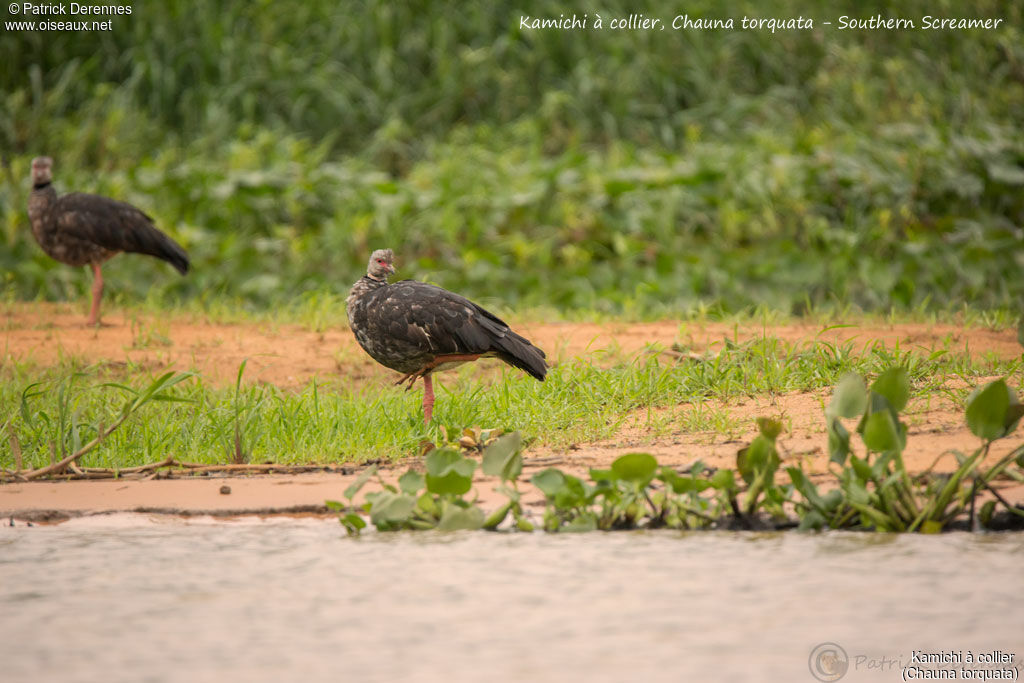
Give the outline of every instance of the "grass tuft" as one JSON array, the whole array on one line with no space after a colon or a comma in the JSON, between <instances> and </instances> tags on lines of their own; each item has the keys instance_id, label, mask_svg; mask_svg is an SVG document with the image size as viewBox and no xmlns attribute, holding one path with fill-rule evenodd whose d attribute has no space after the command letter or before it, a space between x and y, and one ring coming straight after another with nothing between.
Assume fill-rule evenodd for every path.
<instances>
[{"instance_id":1,"label":"grass tuft","mask_svg":"<svg viewBox=\"0 0 1024 683\"><path fill-rule=\"evenodd\" d=\"M873 376L894 365L905 367L916 394L945 393L964 406L968 388L980 378L1001 374L1019 386L1024 380L1024 361L968 357L953 352L925 355L906 349L889 350L872 343L817 344L799 347L769 337L742 343L726 342L707 358L674 360L647 354L606 367L579 359L553 367L542 384L508 369L486 382L471 372L442 376L433 425L423 426L419 393L387 385L358 388L312 383L298 391L242 382L243 362L235 387L219 388L207 384L200 375L184 379L166 393L177 401L161 406L160 415L129 421L83 459L86 465L102 467L138 466L171 455L180 460L214 463L237 460L291 464L361 462L378 459L391 460L416 453L422 440L442 441L441 428L458 435L467 424L520 432L528 442L553 447L610 438L640 411L687 404L673 427L650 422L644 429L651 437L668 429L697 430L729 434L737 428L726 413L707 404L742 397L764 398L831 387L848 371ZM57 367L41 368L28 364L14 364L1 370L0 415L18 442L24 466L38 467L49 463L51 442L63 453L72 452L119 418L124 393L154 380L142 369L106 364L84 365L72 358ZM0 452L0 468L12 470L14 454L6 449ZM948 388L953 379L964 389Z\"/></svg>"}]
</instances>

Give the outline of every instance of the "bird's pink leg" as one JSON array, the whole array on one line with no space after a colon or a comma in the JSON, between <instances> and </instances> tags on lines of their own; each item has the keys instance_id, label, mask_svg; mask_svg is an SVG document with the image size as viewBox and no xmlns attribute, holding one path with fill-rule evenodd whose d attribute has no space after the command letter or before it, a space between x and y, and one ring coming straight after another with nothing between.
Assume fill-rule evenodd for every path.
<instances>
[{"instance_id":1,"label":"bird's pink leg","mask_svg":"<svg viewBox=\"0 0 1024 683\"><path fill-rule=\"evenodd\" d=\"M94 279L92 287L92 303L89 318L87 324L91 326L99 324L99 318L100 302L103 294L104 284L101 269L101 264L94 262L90 264L94 275Z\"/></svg>"},{"instance_id":2,"label":"bird's pink leg","mask_svg":"<svg viewBox=\"0 0 1024 683\"><path fill-rule=\"evenodd\" d=\"M427 425L431 421L434 402L434 395L431 375L428 373L423 375L424 387L423 407L424 413L424 421Z\"/></svg>"}]
</instances>

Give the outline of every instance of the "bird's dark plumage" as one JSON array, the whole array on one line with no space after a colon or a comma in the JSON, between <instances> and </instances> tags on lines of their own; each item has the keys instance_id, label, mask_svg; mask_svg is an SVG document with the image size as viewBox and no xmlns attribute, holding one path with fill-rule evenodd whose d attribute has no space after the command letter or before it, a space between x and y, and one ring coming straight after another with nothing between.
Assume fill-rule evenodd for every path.
<instances>
[{"instance_id":1,"label":"bird's dark plumage","mask_svg":"<svg viewBox=\"0 0 1024 683\"><path fill-rule=\"evenodd\" d=\"M48 255L58 261L72 266L91 265L96 279L93 290L94 302L90 322L98 322L98 308L103 286L100 270L101 264L120 252L140 253L156 257L170 263L183 275L189 271L189 259L183 248L155 227L152 219L142 211L127 203L96 195L73 193L58 197L52 183L52 159L40 156L32 161L33 189L29 199L28 209L34 237Z\"/></svg>"},{"instance_id":2,"label":"bird's dark plumage","mask_svg":"<svg viewBox=\"0 0 1024 683\"><path fill-rule=\"evenodd\" d=\"M429 382L430 373L482 357L496 357L542 381L547 371L544 352L522 336L512 331L504 321L466 298L431 284L409 280L388 284L387 275L394 272L392 250L377 250L371 257L367 275L355 283L347 300L347 310L350 326L363 349L378 362L411 378L425 377L425 411L429 420L428 393L432 404L432 393Z\"/></svg>"},{"instance_id":3,"label":"bird's dark plumage","mask_svg":"<svg viewBox=\"0 0 1024 683\"><path fill-rule=\"evenodd\" d=\"M39 241L45 248L46 244L58 246L57 255L48 251L53 258L72 265L84 265L95 259L94 253L102 258L101 251L138 253L153 256L168 262L182 274L187 274L190 265L187 254L180 246L155 227L152 219L142 211L126 203L96 195L80 193L71 193L60 197L51 203L39 220L45 237Z\"/></svg>"}]
</instances>

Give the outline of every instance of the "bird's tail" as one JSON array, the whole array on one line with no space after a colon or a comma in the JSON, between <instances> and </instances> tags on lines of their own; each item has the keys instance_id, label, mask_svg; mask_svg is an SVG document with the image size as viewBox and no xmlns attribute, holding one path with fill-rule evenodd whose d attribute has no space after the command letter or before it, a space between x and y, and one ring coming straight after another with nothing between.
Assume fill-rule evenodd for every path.
<instances>
[{"instance_id":1,"label":"bird's tail","mask_svg":"<svg viewBox=\"0 0 1024 683\"><path fill-rule=\"evenodd\" d=\"M525 338L510 330L495 343L497 357L506 363L522 370L538 380L544 381L548 367L545 361L545 353Z\"/></svg>"},{"instance_id":2,"label":"bird's tail","mask_svg":"<svg viewBox=\"0 0 1024 683\"><path fill-rule=\"evenodd\" d=\"M512 366L520 369L540 381L544 381L548 367L545 361L546 356L544 351L535 346L526 338L511 330L505 322L480 306L467 302L475 307L478 314L476 321L486 335L487 341L482 340L499 359ZM475 341L470 344L475 345Z\"/></svg>"},{"instance_id":3,"label":"bird's tail","mask_svg":"<svg viewBox=\"0 0 1024 683\"><path fill-rule=\"evenodd\" d=\"M124 250L130 252L147 254L161 259L171 264L180 274L185 275L190 267L190 262L187 254L181 246L157 228L148 225L146 228L133 231L131 243Z\"/></svg>"}]
</instances>

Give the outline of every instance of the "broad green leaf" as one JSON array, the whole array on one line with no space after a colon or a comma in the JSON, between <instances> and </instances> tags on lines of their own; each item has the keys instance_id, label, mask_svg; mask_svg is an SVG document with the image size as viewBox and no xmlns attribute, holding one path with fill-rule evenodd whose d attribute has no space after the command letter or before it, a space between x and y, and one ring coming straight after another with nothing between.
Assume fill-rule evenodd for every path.
<instances>
[{"instance_id":1,"label":"broad green leaf","mask_svg":"<svg viewBox=\"0 0 1024 683\"><path fill-rule=\"evenodd\" d=\"M534 474L531 478L531 482L548 497L552 497L565 486L565 475L560 470L553 468L548 468Z\"/></svg>"},{"instance_id":2,"label":"broad green leaf","mask_svg":"<svg viewBox=\"0 0 1024 683\"><path fill-rule=\"evenodd\" d=\"M1013 433L1017 427L1021 419L1024 418L1024 404L1019 403L1015 404L1011 403L1007 411L1006 426L1006 435Z\"/></svg>"},{"instance_id":3,"label":"broad green leaf","mask_svg":"<svg viewBox=\"0 0 1024 683\"><path fill-rule=\"evenodd\" d=\"M534 531L534 525L525 518L520 517L516 521L516 526L517 530L524 532L530 532Z\"/></svg>"},{"instance_id":4,"label":"broad green leaf","mask_svg":"<svg viewBox=\"0 0 1024 683\"><path fill-rule=\"evenodd\" d=\"M891 412L887 411L873 413L867 417L862 436L864 443L870 451L880 452L902 450L900 428L896 425Z\"/></svg>"},{"instance_id":5,"label":"broad green leaf","mask_svg":"<svg viewBox=\"0 0 1024 683\"><path fill-rule=\"evenodd\" d=\"M670 488L671 488L678 493L684 492L681 490L675 490L675 485L678 480L687 479L691 479L688 477L684 478L676 471L669 467L662 467L656 478L665 483ZM681 484L680 486L686 486Z\"/></svg>"},{"instance_id":6,"label":"broad green leaf","mask_svg":"<svg viewBox=\"0 0 1024 683\"><path fill-rule=\"evenodd\" d=\"M747 448L740 449L737 454L737 468L744 480L749 484L759 475L767 471L774 471L778 466L778 460L773 443L762 435L758 435Z\"/></svg>"},{"instance_id":7,"label":"broad green leaf","mask_svg":"<svg viewBox=\"0 0 1024 683\"><path fill-rule=\"evenodd\" d=\"M485 520L482 526L486 529L494 529L502 523L514 504L513 501L510 500L491 513Z\"/></svg>"},{"instance_id":8,"label":"broad green leaf","mask_svg":"<svg viewBox=\"0 0 1024 683\"><path fill-rule=\"evenodd\" d=\"M825 509L825 503L819 494L815 485L809 480L801 469L794 467L789 467L786 469L795 488L814 509Z\"/></svg>"},{"instance_id":9,"label":"broad green leaf","mask_svg":"<svg viewBox=\"0 0 1024 683\"><path fill-rule=\"evenodd\" d=\"M1011 412L1011 401L1016 404L1016 396L1001 378L976 391L969 397L966 413L967 424L973 434L987 441L1003 437L1007 432L1007 426L1014 425L1020 417L1016 409Z\"/></svg>"},{"instance_id":10,"label":"broad green leaf","mask_svg":"<svg viewBox=\"0 0 1024 683\"><path fill-rule=\"evenodd\" d=\"M377 466L373 465L364 469L357 477L350 486L347 487L343 493L344 497L351 501L359 491L377 471Z\"/></svg>"},{"instance_id":11,"label":"broad green leaf","mask_svg":"<svg viewBox=\"0 0 1024 683\"><path fill-rule=\"evenodd\" d=\"M358 535L361 530L365 528L368 525L361 515L351 512L339 518L339 522L345 527L346 531L349 535Z\"/></svg>"},{"instance_id":12,"label":"broad green leaf","mask_svg":"<svg viewBox=\"0 0 1024 683\"><path fill-rule=\"evenodd\" d=\"M689 476L683 476L674 470L668 467L663 467L659 473L658 478L671 488L676 493L682 493L699 492L711 487L711 482L706 479Z\"/></svg>"},{"instance_id":13,"label":"broad green leaf","mask_svg":"<svg viewBox=\"0 0 1024 683\"><path fill-rule=\"evenodd\" d=\"M841 466L845 465L847 457L850 453L850 434L843 424L836 419L832 419L828 427L828 445L831 462L835 462Z\"/></svg>"},{"instance_id":14,"label":"broad green leaf","mask_svg":"<svg viewBox=\"0 0 1024 683\"><path fill-rule=\"evenodd\" d=\"M882 373L871 386L872 391L886 398L893 410L898 413L906 406L910 395L910 386L909 375L904 367L894 367Z\"/></svg>"},{"instance_id":15,"label":"broad green leaf","mask_svg":"<svg viewBox=\"0 0 1024 683\"><path fill-rule=\"evenodd\" d=\"M825 508L829 513L834 513L840 506L844 500L842 492L838 489L833 489L822 497L822 501Z\"/></svg>"},{"instance_id":16,"label":"broad green leaf","mask_svg":"<svg viewBox=\"0 0 1024 683\"><path fill-rule=\"evenodd\" d=\"M450 449L438 449L430 452L426 457L426 483L428 491L432 493L442 495L446 494L461 495L469 491L472 486L472 477L476 466L476 462Z\"/></svg>"},{"instance_id":17,"label":"broad green leaf","mask_svg":"<svg viewBox=\"0 0 1024 683\"><path fill-rule=\"evenodd\" d=\"M426 492L419 496L416 504L418 508L429 515L436 518L439 513L436 501L430 493Z\"/></svg>"},{"instance_id":18,"label":"broad green leaf","mask_svg":"<svg viewBox=\"0 0 1024 683\"><path fill-rule=\"evenodd\" d=\"M556 507L561 508L569 508L578 507L588 504L591 490L580 478L570 475L564 475L564 486L558 490L555 494L553 502Z\"/></svg>"},{"instance_id":19,"label":"broad green leaf","mask_svg":"<svg viewBox=\"0 0 1024 683\"><path fill-rule=\"evenodd\" d=\"M631 453L619 457L612 463L611 470L620 479L632 482L640 486L644 486L652 480L657 470L657 461L652 455L645 453Z\"/></svg>"},{"instance_id":20,"label":"broad green leaf","mask_svg":"<svg viewBox=\"0 0 1024 683\"><path fill-rule=\"evenodd\" d=\"M752 445L739 449L737 452L737 461L736 459L737 469L741 476L747 484L751 483L755 475L752 467L749 461L749 452Z\"/></svg>"},{"instance_id":21,"label":"broad green leaf","mask_svg":"<svg viewBox=\"0 0 1024 683\"><path fill-rule=\"evenodd\" d=\"M869 481L871 478L873 473L866 460L856 457L858 456L850 455L850 463L856 477L863 481Z\"/></svg>"},{"instance_id":22,"label":"broad green leaf","mask_svg":"<svg viewBox=\"0 0 1024 683\"><path fill-rule=\"evenodd\" d=\"M851 503L854 503L858 505L869 505L871 501L870 496L864 485L856 480L851 480L846 487Z\"/></svg>"},{"instance_id":23,"label":"broad green leaf","mask_svg":"<svg viewBox=\"0 0 1024 683\"><path fill-rule=\"evenodd\" d=\"M996 507L996 501L992 500L988 500L982 505L979 512L979 520L983 526L988 527L990 526Z\"/></svg>"},{"instance_id":24,"label":"broad green leaf","mask_svg":"<svg viewBox=\"0 0 1024 683\"><path fill-rule=\"evenodd\" d=\"M869 404L867 410L858 423L856 431L862 435L867 422L867 418L872 414L880 412L888 412L892 414L894 419L898 419L898 413L893 408L888 399L874 391L869 391Z\"/></svg>"},{"instance_id":25,"label":"broad green leaf","mask_svg":"<svg viewBox=\"0 0 1024 683\"><path fill-rule=\"evenodd\" d=\"M840 380L833 393L832 399L825 413L830 416L852 418L861 416L867 407L868 397L867 389L861 376L855 373L847 373Z\"/></svg>"},{"instance_id":26,"label":"broad green leaf","mask_svg":"<svg viewBox=\"0 0 1024 683\"><path fill-rule=\"evenodd\" d=\"M811 509L801 518L797 528L799 531L816 530L820 530L827 525L827 520L822 514L815 509Z\"/></svg>"},{"instance_id":27,"label":"broad green leaf","mask_svg":"<svg viewBox=\"0 0 1024 683\"><path fill-rule=\"evenodd\" d=\"M734 473L731 469L719 469L711 476L710 481L711 485L716 489L725 491L732 490L736 488Z\"/></svg>"},{"instance_id":28,"label":"broad green leaf","mask_svg":"<svg viewBox=\"0 0 1024 683\"><path fill-rule=\"evenodd\" d=\"M769 418L759 417L756 421L761 435L773 443L783 431L783 426L780 420Z\"/></svg>"},{"instance_id":29,"label":"broad green leaf","mask_svg":"<svg viewBox=\"0 0 1024 683\"><path fill-rule=\"evenodd\" d=\"M560 528L560 531L573 533L595 531L597 528L597 518L591 513L585 513L575 518L568 524Z\"/></svg>"},{"instance_id":30,"label":"broad green leaf","mask_svg":"<svg viewBox=\"0 0 1024 683\"><path fill-rule=\"evenodd\" d=\"M425 486L425 476L411 469L400 476L398 480L399 486L402 492L415 497L421 489Z\"/></svg>"},{"instance_id":31,"label":"broad green leaf","mask_svg":"<svg viewBox=\"0 0 1024 683\"><path fill-rule=\"evenodd\" d=\"M436 521L432 520L423 520L415 518L410 518L405 525L414 530L432 530L436 528Z\"/></svg>"},{"instance_id":32,"label":"broad green leaf","mask_svg":"<svg viewBox=\"0 0 1024 683\"><path fill-rule=\"evenodd\" d=\"M425 457L425 467L427 476L442 476L447 472L451 465L459 460L463 457L460 453L450 448L443 448L430 451Z\"/></svg>"},{"instance_id":33,"label":"broad green leaf","mask_svg":"<svg viewBox=\"0 0 1024 683\"><path fill-rule=\"evenodd\" d=\"M517 480L522 471L522 457L521 453L522 441L519 431L504 435L488 445L484 451L482 461L482 471L489 476L498 476L505 481Z\"/></svg>"},{"instance_id":34,"label":"broad green leaf","mask_svg":"<svg viewBox=\"0 0 1024 683\"><path fill-rule=\"evenodd\" d=\"M483 511L478 506L472 506L465 508L455 505L450 505L446 507L436 528L441 531L466 530L473 530L480 529L484 524L485 519Z\"/></svg>"},{"instance_id":35,"label":"broad green leaf","mask_svg":"<svg viewBox=\"0 0 1024 683\"><path fill-rule=\"evenodd\" d=\"M894 485L903 478L904 472L898 469L886 475L889 471L890 463L896 460L897 453L894 451L888 451L877 456L874 462L871 466L872 476L875 481L881 482L880 486L883 490Z\"/></svg>"},{"instance_id":36,"label":"broad green leaf","mask_svg":"<svg viewBox=\"0 0 1024 683\"><path fill-rule=\"evenodd\" d=\"M371 520L374 525L379 527L388 523L400 523L406 521L410 516L417 502L411 496L384 491L374 498L370 511Z\"/></svg>"}]
</instances>

